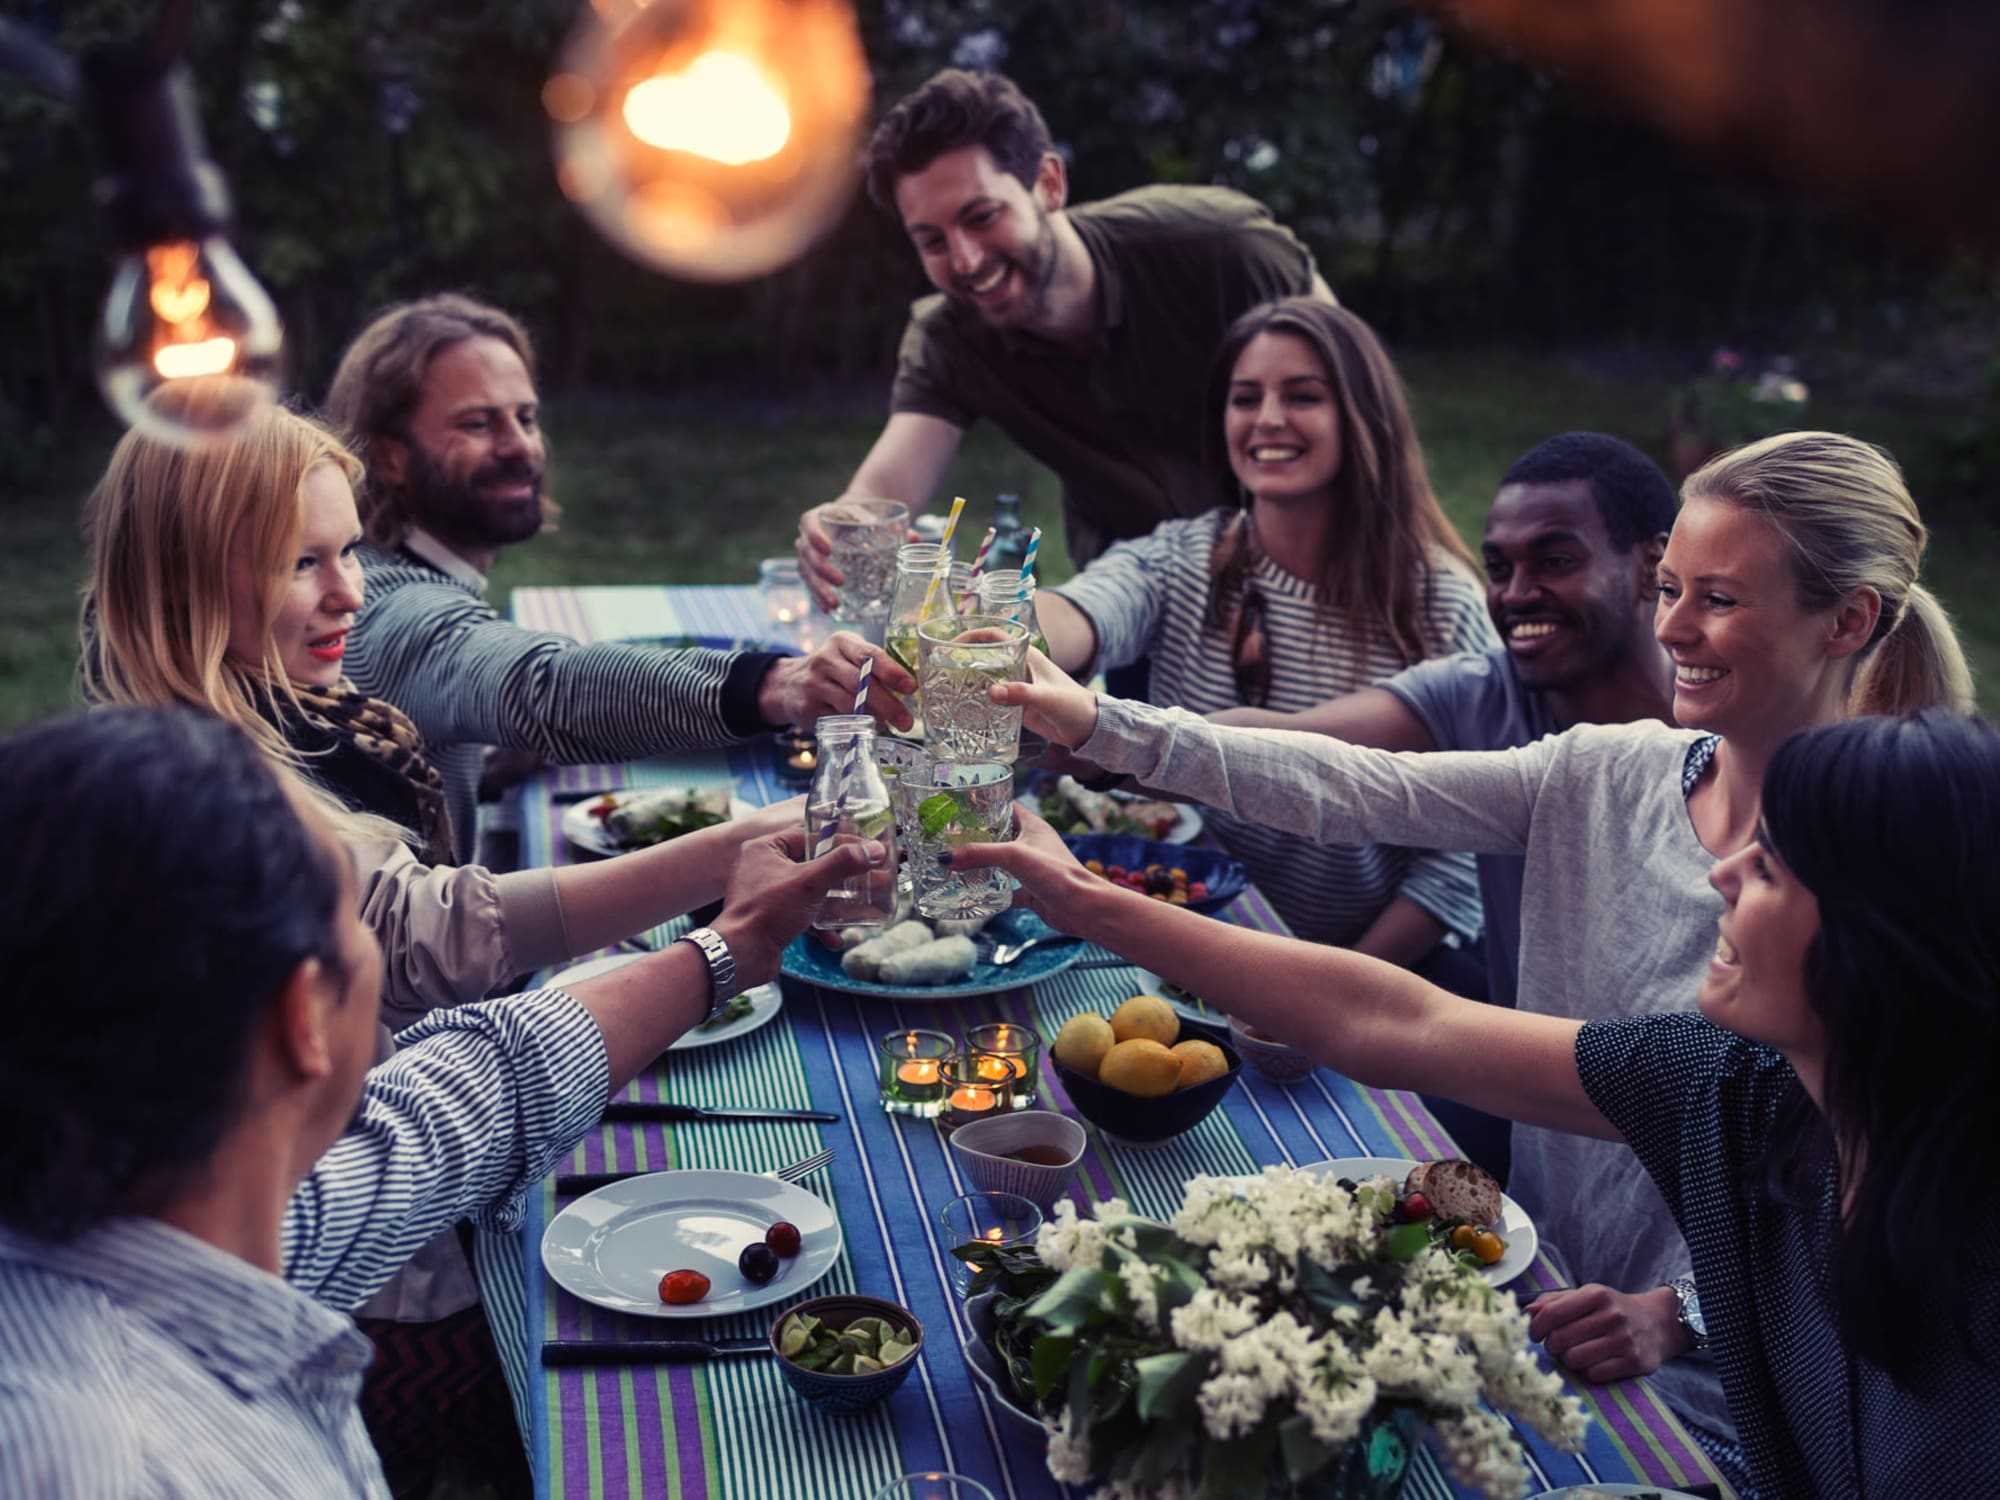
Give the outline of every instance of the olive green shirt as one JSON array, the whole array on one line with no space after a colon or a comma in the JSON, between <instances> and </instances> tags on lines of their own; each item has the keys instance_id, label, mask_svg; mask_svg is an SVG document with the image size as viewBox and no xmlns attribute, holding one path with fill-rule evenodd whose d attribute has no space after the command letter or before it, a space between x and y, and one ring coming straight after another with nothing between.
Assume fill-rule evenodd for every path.
<instances>
[{"instance_id":1,"label":"olive green shirt","mask_svg":"<svg viewBox=\"0 0 2000 1500\"><path fill-rule=\"evenodd\" d=\"M995 421L1022 449L1054 471L1063 483L1066 539L1072 559L1081 568L1114 541L1146 535L1163 518L1198 515L1222 501L1202 464L1203 444L1222 412L1208 409L1210 364L1225 330L1241 313L1260 302L1312 292L1316 269L1310 250L1259 203L1235 191L1215 187L1151 186L1066 210L1095 265L1102 328L1093 349L1080 355L1034 335L991 329L973 311L937 294L914 302L902 343L890 409L933 416L967 429L982 415Z\"/></svg>"}]
</instances>

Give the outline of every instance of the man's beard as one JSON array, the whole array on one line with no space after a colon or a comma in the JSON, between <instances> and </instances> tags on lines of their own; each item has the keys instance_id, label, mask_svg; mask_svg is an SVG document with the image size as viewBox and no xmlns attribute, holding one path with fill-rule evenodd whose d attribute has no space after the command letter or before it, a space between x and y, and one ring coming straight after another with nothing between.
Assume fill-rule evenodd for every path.
<instances>
[{"instance_id":1,"label":"man's beard","mask_svg":"<svg viewBox=\"0 0 2000 1500\"><path fill-rule=\"evenodd\" d=\"M526 457L492 461L477 468L461 480L452 478L415 439L404 439L408 456L405 495L410 521L449 543L481 548L506 546L531 539L543 528L545 517L541 488L544 472ZM531 493L521 501L494 502L481 495L484 484L529 483Z\"/></svg>"},{"instance_id":2,"label":"man's beard","mask_svg":"<svg viewBox=\"0 0 2000 1500\"><path fill-rule=\"evenodd\" d=\"M1050 215L1036 204L1039 232L1021 255L1009 254L1005 259L1018 272L1027 296L1024 311L1006 319L1006 327L1031 328L1042 321L1048 312L1050 288L1056 271L1058 255L1056 237ZM954 287L954 294L966 307L986 320L986 313L970 295Z\"/></svg>"}]
</instances>

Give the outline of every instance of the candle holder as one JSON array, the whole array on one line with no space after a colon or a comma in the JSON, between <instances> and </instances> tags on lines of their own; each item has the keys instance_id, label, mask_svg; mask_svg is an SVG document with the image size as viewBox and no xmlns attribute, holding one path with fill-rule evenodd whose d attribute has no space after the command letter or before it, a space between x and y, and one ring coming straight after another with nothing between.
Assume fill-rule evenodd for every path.
<instances>
[{"instance_id":1,"label":"candle holder","mask_svg":"<svg viewBox=\"0 0 2000 1500\"><path fill-rule=\"evenodd\" d=\"M950 1200L938 1211L943 1242L949 1251L978 1245L1021 1249L1032 1246L1043 1221L1041 1210L1030 1200L1015 1194L1000 1192L974 1192ZM962 1297L982 1264L953 1254L947 1260L956 1292Z\"/></svg>"},{"instance_id":2,"label":"candle holder","mask_svg":"<svg viewBox=\"0 0 2000 1500\"><path fill-rule=\"evenodd\" d=\"M1000 1078L1012 1075L1011 1109L1033 1108L1038 1097L1039 1057L1043 1041L1034 1030L1018 1023L992 1022L973 1027L966 1034L964 1045L981 1077Z\"/></svg>"},{"instance_id":3,"label":"candle holder","mask_svg":"<svg viewBox=\"0 0 2000 1500\"><path fill-rule=\"evenodd\" d=\"M811 735L782 730L772 736L773 757L776 774L783 784L804 788L810 786L818 763L817 743Z\"/></svg>"},{"instance_id":4,"label":"candle holder","mask_svg":"<svg viewBox=\"0 0 2000 1500\"><path fill-rule=\"evenodd\" d=\"M885 1112L933 1119L945 1109L944 1064L957 1055L957 1043L949 1034L927 1030L900 1030L884 1034L878 1041L881 1102Z\"/></svg>"},{"instance_id":5,"label":"candle holder","mask_svg":"<svg viewBox=\"0 0 2000 1500\"><path fill-rule=\"evenodd\" d=\"M944 1098L942 1124L948 1130L977 1119L989 1118L1010 1111L1015 1081L1011 1066L993 1066L1001 1060L987 1058L988 1068L980 1068L981 1059L969 1053L961 1053L946 1060L941 1068Z\"/></svg>"}]
</instances>

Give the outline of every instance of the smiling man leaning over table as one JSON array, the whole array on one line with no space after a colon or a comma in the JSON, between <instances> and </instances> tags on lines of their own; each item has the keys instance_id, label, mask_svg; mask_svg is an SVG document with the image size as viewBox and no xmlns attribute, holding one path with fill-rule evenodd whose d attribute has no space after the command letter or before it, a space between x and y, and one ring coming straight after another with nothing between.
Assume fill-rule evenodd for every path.
<instances>
[{"instance_id":1,"label":"smiling man leaning over table","mask_svg":"<svg viewBox=\"0 0 2000 1500\"><path fill-rule=\"evenodd\" d=\"M769 978L832 884L862 867L864 845L798 864L800 833L746 845L707 945L687 940L574 988L435 1013L403 1034L404 1048L373 1072L381 954L357 915L354 869L330 829L233 725L182 709L113 709L43 724L0 743L0 964L24 997L0 1017L0 1496L388 1496L355 1401L372 1350L347 1315L437 1231L469 1214L500 1224L519 1214L518 1197L600 1120L609 1092L742 987Z\"/></svg>"}]
</instances>

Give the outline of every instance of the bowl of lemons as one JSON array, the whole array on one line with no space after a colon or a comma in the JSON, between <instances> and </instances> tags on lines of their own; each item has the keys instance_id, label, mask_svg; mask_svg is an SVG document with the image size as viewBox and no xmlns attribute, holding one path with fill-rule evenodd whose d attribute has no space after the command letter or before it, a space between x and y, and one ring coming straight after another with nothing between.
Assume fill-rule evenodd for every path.
<instances>
[{"instance_id":1,"label":"bowl of lemons","mask_svg":"<svg viewBox=\"0 0 2000 1500\"><path fill-rule=\"evenodd\" d=\"M1050 1051L1059 1082L1079 1112L1117 1145L1156 1146L1200 1124L1235 1083L1243 1065L1226 1027L1185 1016L1160 995L1139 995L1124 1001L1107 1017L1091 1011L1073 1015L1062 1024Z\"/></svg>"}]
</instances>

